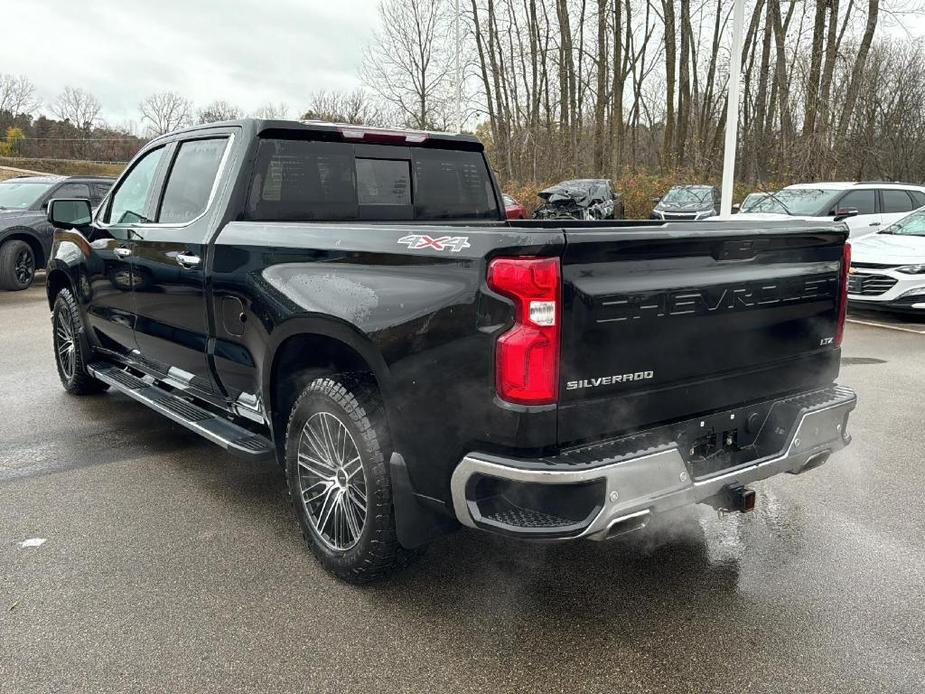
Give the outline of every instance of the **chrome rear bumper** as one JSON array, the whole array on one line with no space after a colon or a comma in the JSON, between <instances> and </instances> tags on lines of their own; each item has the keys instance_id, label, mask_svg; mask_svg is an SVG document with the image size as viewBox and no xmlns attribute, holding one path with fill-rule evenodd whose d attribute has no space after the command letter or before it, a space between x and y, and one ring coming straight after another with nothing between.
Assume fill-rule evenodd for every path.
<instances>
[{"instance_id":1,"label":"chrome rear bumper","mask_svg":"<svg viewBox=\"0 0 925 694\"><path fill-rule=\"evenodd\" d=\"M476 452L466 455L455 469L450 483L456 518L466 526L523 537L542 539L607 539L623 526L643 526L648 516L685 505L706 501L735 485L746 485L783 472L798 473L818 465L851 441L846 431L847 417L856 405L856 395L848 388L836 386L816 393L818 405L801 408L782 448L774 454L703 477L692 478L692 469L676 443L663 444L655 449L577 465L565 452L560 456L538 460L505 458ZM521 498L534 499L533 503L504 505L502 492L488 498L479 496L479 484L494 488L522 490ZM574 496L582 506L570 512L559 501L565 493Z\"/></svg>"}]
</instances>

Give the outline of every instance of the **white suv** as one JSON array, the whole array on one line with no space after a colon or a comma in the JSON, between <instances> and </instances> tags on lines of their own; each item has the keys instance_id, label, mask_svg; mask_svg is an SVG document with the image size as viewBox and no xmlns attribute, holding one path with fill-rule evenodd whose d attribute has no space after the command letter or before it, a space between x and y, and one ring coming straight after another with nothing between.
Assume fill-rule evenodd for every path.
<instances>
[{"instance_id":1,"label":"white suv","mask_svg":"<svg viewBox=\"0 0 925 694\"><path fill-rule=\"evenodd\" d=\"M870 234L897 221L913 210L925 206L925 185L879 182L828 182L791 185L778 192L766 196L747 211L734 216L738 221L746 218L765 219L826 219L832 221L844 221L849 228L851 237L856 238Z\"/></svg>"}]
</instances>

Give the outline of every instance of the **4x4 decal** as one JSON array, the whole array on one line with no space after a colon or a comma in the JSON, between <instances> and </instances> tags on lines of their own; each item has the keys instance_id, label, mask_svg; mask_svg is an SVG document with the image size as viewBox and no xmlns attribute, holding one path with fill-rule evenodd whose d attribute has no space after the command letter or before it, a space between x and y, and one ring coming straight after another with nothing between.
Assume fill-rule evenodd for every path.
<instances>
[{"instance_id":1,"label":"4x4 decal","mask_svg":"<svg viewBox=\"0 0 925 694\"><path fill-rule=\"evenodd\" d=\"M397 243L407 245L409 249L413 250L426 249L432 249L438 251L443 251L448 249L452 252L459 252L464 249L471 247L466 236L443 236L436 238L431 237L427 235L411 234L398 239Z\"/></svg>"}]
</instances>

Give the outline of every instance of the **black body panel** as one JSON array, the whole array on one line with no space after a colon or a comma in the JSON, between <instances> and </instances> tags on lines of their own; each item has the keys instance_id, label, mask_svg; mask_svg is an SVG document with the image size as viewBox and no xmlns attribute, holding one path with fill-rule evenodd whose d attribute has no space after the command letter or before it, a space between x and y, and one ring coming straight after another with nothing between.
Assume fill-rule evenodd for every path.
<instances>
[{"instance_id":1,"label":"black body panel","mask_svg":"<svg viewBox=\"0 0 925 694\"><path fill-rule=\"evenodd\" d=\"M450 476L463 456L474 450L529 457L787 393L829 385L838 373L838 349L826 341L835 333L836 283L846 231L841 225L711 223L504 222L500 195L483 156L486 203L479 220L382 222L354 221L273 222L247 221L248 200L258 192L259 203L280 202L270 177L256 172L262 137L306 138L335 143L345 138L335 126L249 120L202 127L165 136L147 147L171 147L154 185L151 217L118 229L99 224L58 234L49 270L49 300L60 286L72 286L95 331L89 337L100 356L156 378L214 412L278 441L286 412L273 410L279 394L302 369L362 369L373 374L383 397L395 453L400 455L415 495L442 509L450 502ZM514 322L513 301L491 291L485 282L488 263L497 256L559 257L562 277L562 330L559 404L533 407L503 403L495 393L495 344ZM188 225L168 227L155 223L171 156L187 139L228 135L235 135L204 214ZM418 143L378 144L367 158L407 157L408 146L482 153L481 145L471 136L433 135ZM644 375L637 380L570 389L568 383L628 373ZM195 269L176 264L180 252L199 257ZM131 252L129 261L114 254L123 245ZM498 219L481 219L496 206Z\"/></svg>"}]
</instances>

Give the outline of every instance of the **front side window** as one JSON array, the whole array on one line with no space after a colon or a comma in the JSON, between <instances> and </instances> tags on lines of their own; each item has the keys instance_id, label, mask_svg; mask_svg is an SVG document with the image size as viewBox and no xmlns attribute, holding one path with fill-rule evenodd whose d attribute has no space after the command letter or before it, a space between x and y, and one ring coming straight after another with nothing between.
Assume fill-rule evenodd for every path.
<instances>
[{"instance_id":1,"label":"front side window","mask_svg":"<svg viewBox=\"0 0 925 694\"><path fill-rule=\"evenodd\" d=\"M227 138L210 139L186 141L181 144L176 155L168 177L157 221L166 224L181 224L189 222L198 217L206 210L227 142Z\"/></svg>"},{"instance_id":2,"label":"front side window","mask_svg":"<svg viewBox=\"0 0 925 694\"><path fill-rule=\"evenodd\" d=\"M874 214L876 209L875 196L875 192L872 188L868 190L855 190L848 193L841 198L838 202L835 211L831 214L838 214L839 212L851 209L856 209L859 215Z\"/></svg>"},{"instance_id":3,"label":"front side window","mask_svg":"<svg viewBox=\"0 0 925 694\"><path fill-rule=\"evenodd\" d=\"M910 211L914 208L913 203L908 193L902 190L888 189L883 189L882 194L883 213L897 213Z\"/></svg>"},{"instance_id":4,"label":"front side window","mask_svg":"<svg viewBox=\"0 0 925 694\"><path fill-rule=\"evenodd\" d=\"M139 160L128 174L120 183L113 196L103 222L114 224L128 224L151 221L145 218L144 214L157 169L165 149L161 147L147 153Z\"/></svg>"}]
</instances>

